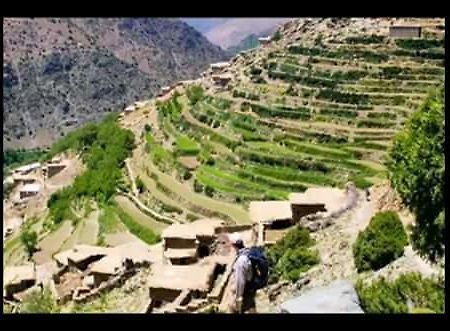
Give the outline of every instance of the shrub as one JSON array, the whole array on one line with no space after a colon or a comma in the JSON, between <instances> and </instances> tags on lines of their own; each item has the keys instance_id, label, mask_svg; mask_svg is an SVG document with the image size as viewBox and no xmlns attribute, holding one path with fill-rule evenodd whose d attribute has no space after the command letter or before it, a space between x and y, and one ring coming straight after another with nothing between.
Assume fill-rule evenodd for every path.
<instances>
[{"instance_id":1,"label":"shrub","mask_svg":"<svg viewBox=\"0 0 450 331\"><path fill-rule=\"evenodd\" d=\"M205 194L210 197L213 197L214 193L214 188L210 187L211 186L206 186L205 189Z\"/></svg>"},{"instance_id":2,"label":"shrub","mask_svg":"<svg viewBox=\"0 0 450 331\"><path fill-rule=\"evenodd\" d=\"M312 251L308 249L303 247L293 249L289 249L285 252L277 263L276 272L280 274L281 277L293 282L297 281L300 277L302 273L306 271L314 265L318 263L319 259L317 251Z\"/></svg>"},{"instance_id":3,"label":"shrub","mask_svg":"<svg viewBox=\"0 0 450 331\"><path fill-rule=\"evenodd\" d=\"M250 74L253 75L260 75L262 71L262 69L254 66L253 65L250 69Z\"/></svg>"},{"instance_id":4,"label":"shrub","mask_svg":"<svg viewBox=\"0 0 450 331\"><path fill-rule=\"evenodd\" d=\"M423 254L433 260L440 256L444 253L445 235L444 193L445 173L445 109L444 88L437 91L433 91L428 97L420 109L412 114L406 125L404 130L397 135L389 155L389 160L387 165L391 182L403 201L416 214L416 221L412 233L412 244Z\"/></svg>"},{"instance_id":5,"label":"shrub","mask_svg":"<svg viewBox=\"0 0 450 331\"><path fill-rule=\"evenodd\" d=\"M51 290L47 286L41 291L43 292L37 290L31 293L26 298L22 304L20 311L22 313L58 313L60 310L55 299L52 294Z\"/></svg>"},{"instance_id":6,"label":"shrub","mask_svg":"<svg viewBox=\"0 0 450 331\"><path fill-rule=\"evenodd\" d=\"M204 95L204 91L201 85L193 85L186 90L186 94L189 100L191 105L193 105L197 104L197 102L203 99Z\"/></svg>"},{"instance_id":7,"label":"shrub","mask_svg":"<svg viewBox=\"0 0 450 331\"><path fill-rule=\"evenodd\" d=\"M183 180L188 180L192 177L192 173L189 171L185 171L183 175Z\"/></svg>"},{"instance_id":8,"label":"shrub","mask_svg":"<svg viewBox=\"0 0 450 331\"><path fill-rule=\"evenodd\" d=\"M144 129L145 133L151 133L152 129L152 126L148 124L145 124Z\"/></svg>"},{"instance_id":9,"label":"shrub","mask_svg":"<svg viewBox=\"0 0 450 331\"><path fill-rule=\"evenodd\" d=\"M203 191L203 187L202 184L200 184L195 178L194 183L194 191L197 193L201 193Z\"/></svg>"},{"instance_id":10,"label":"shrub","mask_svg":"<svg viewBox=\"0 0 450 331\"><path fill-rule=\"evenodd\" d=\"M140 193L144 192L146 189L145 185L144 183L140 177L137 177L136 180L136 186L139 192Z\"/></svg>"},{"instance_id":11,"label":"shrub","mask_svg":"<svg viewBox=\"0 0 450 331\"><path fill-rule=\"evenodd\" d=\"M279 41L280 40L282 36L280 31L278 30L277 30L272 37L271 40L275 41Z\"/></svg>"},{"instance_id":12,"label":"shrub","mask_svg":"<svg viewBox=\"0 0 450 331\"><path fill-rule=\"evenodd\" d=\"M25 230L21 235L21 241L24 246L29 257L30 258L37 249L37 234L35 231Z\"/></svg>"},{"instance_id":13,"label":"shrub","mask_svg":"<svg viewBox=\"0 0 450 331\"><path fill-rule=\"evenodd\" d=\"M428 312L443 313L445 305L445 284L443 278L424 278L418 273L407 273L400 275L394 282L389 282L383 278L379 279L366 287L361 280L357 282L356 287L362 309L367 313L407 313ZM408 308L408 302L411 307Z\"/></svg>"},{"instance_id":14,"label":"shrub","mask_svg":"<svg viewBox=\"0 0 450 331\"><path fill-rule=\"evenodd\" d=\"M314 244L314 240L311 238L308 230L300 226L297 226L292 229L279 241L273 246L268 249L267 256L271 272L270 281L272 282L276 281L280 278L286 279L292 281L298 280L300 274L319 262L318 253L307 249Z\"/></svg>"},{"instance_id":15,"label":"shrub","mask_svg":"<svg viewBox=\"0 0 450 331\"><path fill-rule=\"evenodd\" d=\"M376 270L381 268L401 256L404 252L404 248L407 244L407 236L398 215L394 212L389 211L377 213L371 220L367 228L359 233L356 241L353 246L353 251L355 266L359 272L370 270Z\"/></svg>"}]
</instances>

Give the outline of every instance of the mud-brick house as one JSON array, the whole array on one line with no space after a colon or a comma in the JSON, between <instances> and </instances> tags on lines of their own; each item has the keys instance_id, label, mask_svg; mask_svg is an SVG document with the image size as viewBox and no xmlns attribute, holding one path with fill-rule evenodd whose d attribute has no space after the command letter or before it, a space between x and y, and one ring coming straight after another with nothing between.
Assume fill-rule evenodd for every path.
<instances>
[{"instance_id":1,"label":"mud-brick house","mask_svg":"<svg viewBox=\"0 0 450 331\"><path fill-rule=\"evenodd\" d=\"M282 235L283 231L279 231L287 228L293 224L291 205L289 201L252 201L249 205L249 214L252 222L257 230L257 243L260 245L265 244L269 244L273 241L276 241L277 234Z\"/></svg>"},{"instance_id":2,"label":"mud-brick house","mask_svg":"<svg viewBox=\"0 0 450 331\"><path fill-rule=\"evenodd\" d=\"M188 224L174 224L164 230L162 234L163 244L163 252L164 258L169 260L173 264L188 264L195 263L200 258L209 255L211 245L217 236L218 229L224 225L224 221L217 219L210 219L201 219Z\"/></svg>"},{"instance_id":3,"label":"mud-brick house","mask_svg":"<svg viewBox=\"0 0 450 331\"><path fill-rule=\"evenodd\" d=\"M88 274L93 277L93 285L98 286L112 277L116 276L124 272L126 269L131 267L131 263L119 255L109 255L104 257L98 261L93 263L89 266L89 270Z\"/></svg>"},{"instance_id":4,"label":"mud-brick house","mask_svg":"<svg viewBox=\"0 0 450 331\"><path fill-rule=\"evenodd\" d=\"M59 267L64 267L74 268L82 271L86 270L89 265L94 262L99 260L110 252L110 248L101 247L86 245L76 245L75 247L69 250L61 252L53 256L57 263Z\"/></svg>"},{"instance_id":5,"label":"mud-brick house","mask_svg":"<svg viewBox=\"0 0 450 331\"><path fill-rule=\"evenodd\" d=\"M13 172L16 174L25 175L41 167L41 163L37 162L30 164L19 167Z\"/></svg>"},{"instance_id":6,"label":"mud-brick house","mask_svg":"<svg viewBox=\"0 0 450 331\"><path fill-rule=\"evenodd\" d=\"M421 26L399 25L389 26L389 36L393 38L420 38L422 34L422 28Z\"/></svg>"},{"instance_id":7,"label":"mud-brick house","mask_svg":"<svg viewBox=\"0 0 450 331\"><path fill-rule=\"evenodd\" d=\"M344 190L330 187L321 187L319 188L310 188L302 193L291 193L289 196L289 200L291 204L293 221L295 224L299 222L302 217L319 212L323 212L330 213L340 208L346 199L346 194Z\"/></svg>"},{"instance_id":8,"label":"mud-brick house","mask_svg":"<svg viewBox=\"0 0 450 331\"><path fill-rule=\"evenodd\" d=\"M268 45L271 41L271 36L265 36L267 37L262 37L258 38L258 42L263 46L264 46Z\"/></svg>"},{"instance_id":9,"label":"mud-brick house","mask_svg":"<svg viewBox=\"0 0 450 331\"><path fill-rule=\"evenodd\" d=\"M217 62L219 63L214 63L210 65L210 70L214 73L222 72L222 71L230 66L230 63L228 62Z\"/></svg>"},{"instance_id":10,"label":"mud-brick house","mask_svg":"<svg viewBox=\"0 0 450 331\"><path fill-rule=\"evenodd\" d=\"M48 163L42 167L42 170L44 177L49 178L53 177L55 175L65 169L67 165L59 159L55 159Z\"/></svg>"},{"instance_id":11,"label":"mud-brick house","mask_svg":"<svg viewBox=\"0 0 450 331\"><path fill-rule=\"evenodd\" d=\"M22 187L19 191L19 195L20 199L24 199L30 197L36 196L41 191L41 187L39 184L35 183L31 184L27 184Z\"/></svg>"},{"instance_id":12,"label":"mud-brick house","mask_svg":"<svg viewBox=\"0 0 450 331\"><path fill-rule=\"evenodd\" d=\"M3 296L8 299L12 299L13 295L16 293L21 292L33 286L36 282L36 272L34 264L27 264L27 265L8 267L4 268L3 292Z\"/></svg>"},{"instance_id":13,"label":"mud-brick house","mask_svg":"<svg viewBox=\"0 0 450 331\"><path fill-rule=\"evenodd\" d=\"M234 77L230 74L222 74L218 75L212 75L212 80L215 86L221 88L222 88L226 87L233 78Z\"/></svg>"}]
</instances>

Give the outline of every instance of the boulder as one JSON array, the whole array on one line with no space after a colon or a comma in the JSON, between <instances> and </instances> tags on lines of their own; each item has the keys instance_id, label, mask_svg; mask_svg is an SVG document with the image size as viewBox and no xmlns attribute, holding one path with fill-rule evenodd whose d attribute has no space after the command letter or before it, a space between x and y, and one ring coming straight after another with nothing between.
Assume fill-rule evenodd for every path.
<instances>
[{"instance_id":1,"label":"boulder","mask_svg":"<svg viewBox=\"0 0 450 331\"><path fill-rule=\"evenodd\" d=\"M281 304L281 312L284 313L364 313L360 306L358 297L352 283L349 281L343 280L345 281L336 281L327 286L313 289L298 297Z\"/></svg>"}]
</instances>

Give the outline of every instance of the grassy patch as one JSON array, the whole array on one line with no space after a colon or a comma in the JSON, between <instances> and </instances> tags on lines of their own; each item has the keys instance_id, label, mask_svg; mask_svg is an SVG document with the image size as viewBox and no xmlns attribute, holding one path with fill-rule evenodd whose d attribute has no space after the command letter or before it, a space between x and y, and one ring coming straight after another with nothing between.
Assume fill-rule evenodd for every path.
<instances>
[{"instance_id":1,"label":"grassy patch","mask_svg":"<svg viewBox=\"0 0 450 331\"><path fill-rule=\"evenodd\" d=\"M111 206L112 211L117 214L122 223L126 226L131 233L150 245L153 245L161 240L160 236L156 234L150 229L141 225L135 221L132 217L123 211L122 209L115 205Z\"/></svg>"}]
</instances>

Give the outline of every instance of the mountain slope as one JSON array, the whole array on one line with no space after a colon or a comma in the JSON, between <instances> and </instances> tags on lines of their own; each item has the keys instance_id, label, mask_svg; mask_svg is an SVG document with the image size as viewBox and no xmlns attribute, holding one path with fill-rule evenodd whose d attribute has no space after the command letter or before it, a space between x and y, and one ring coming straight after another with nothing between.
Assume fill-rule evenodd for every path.
<instances>
[{"instance_id":1,"label":"mountain slope","mask_svg":"<svg viewBox=\"0 0 450 331\"><path fill-rule=\"evenodd\" d=\"M162 86L181 79L195 78L210 62L226 59L225 52L210 43L196 30L179 20L151 18L75 19L64 18L58 19L26 19L6 18L3 25L4 61L3 71L4 115L4 130L3 143L6 148L45 146L57 137L87 121L100 119L104 113L120 110L124 105L137 100L149 98Z\"/></svg>"}]
</instances>

